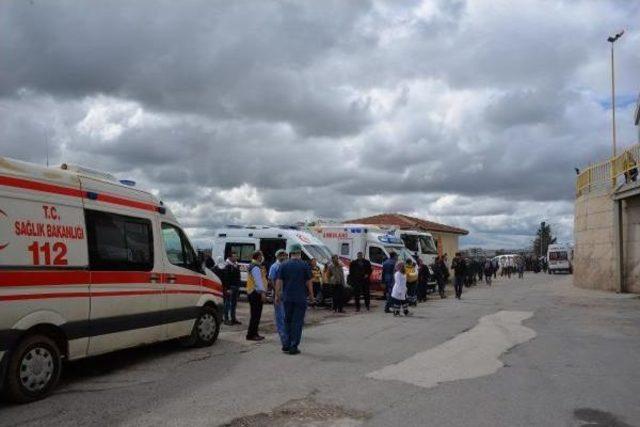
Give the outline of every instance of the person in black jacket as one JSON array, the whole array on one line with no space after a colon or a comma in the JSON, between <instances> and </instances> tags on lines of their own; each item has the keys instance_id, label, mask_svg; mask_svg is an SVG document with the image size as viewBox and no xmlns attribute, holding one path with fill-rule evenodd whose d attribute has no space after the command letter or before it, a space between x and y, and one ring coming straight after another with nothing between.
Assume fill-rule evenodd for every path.
<instances>
[{"instance_id":1,"label":"person in black jacket","mask_svg":"<svg viewBox=\"0 0 640 427\"><path fill-rule=\"evenodd\" d=\"M361 295L364 296L365 310L370 311L370 278L372 271L371 263L365 259L362 252L357 252L357 258L350 263L349 270L349 280L354 290L354 294L356 311L360 311L360 299Z\"/></svg>"},{"instance_id":2,"label":"person in black jacket","mask_svg":"<svg viewBox=\"0 0 640 427\"><path fill-rule=\"evenodd\" d=\"M418 257L417 259L418 267L418 277L417 300L419 302L427 302L427 293L428 283L430 279L430 274L428 266Z\"/></svg>"},{"instance_id":3,"label":"person in black jacket","mask_svg":"<svg viewBox=\"0 0 640 427\"><path fill-rule=\"evenodd\" d=\"M454 287L457 300L461 298L464 281L467 275L467 265L464 258L462 257L460 252L458 252L453 259L451 267L454 271Z\"/></svg>"},{"instance_id":4,"label":"person in black jacket","mask_svg":"<svg viewBox=\"0 0 640 427\"><path fill-rule=\"evenodd\" d=\"M446 284L445 275L445 271L447 268L442 256L438 256L432 268L436 282L438 287L438 291L441 298L442 299L446 298L445 289Z\"/></svg>"},{"instance_id":5,"label":"person in black jacket","mask_svg":"<svg viewBox=\"0 0 640 427\"><path fill-rule=\"evenodd\" d=\"M226 262L222 272L223 290L225 298L224 311L224 323L228 325L240 325L241 323L236 318L236 309L238 297L241 285L240 270L237 260L237 256L235 252L232 252Z\"/></svg>"}]
</instances>

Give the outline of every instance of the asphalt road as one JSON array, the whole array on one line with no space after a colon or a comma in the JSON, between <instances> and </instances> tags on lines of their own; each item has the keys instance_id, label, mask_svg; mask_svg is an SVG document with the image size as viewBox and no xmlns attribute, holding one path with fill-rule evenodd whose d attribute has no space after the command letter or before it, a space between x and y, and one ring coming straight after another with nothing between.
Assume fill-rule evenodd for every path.
<instances>
[{"instance_id":1,"label":"asphalt road","mask_svg":"<svg viewBox=\"0 0 640 427\"><path fill-rule=\"evenodd\" d=\"M466 290L461 301L435 299L419 306L412 317L395 318L382 312L380 306L371 312L343 317L314 313L314 325L305 330L301 356L282 355L274 335L258 344L244 342L242 330L226 330L213 348L183 350L172 343L125 351L68 365L62 385L51 398L25 406L0 406L0 425L205 425L262 426L291 425L340 426L370 425L379 426L640 426L640 297L574 289L571 276L528 275L523 279L499 280L490 288L483 285Z\"/></svg>"}]
</instances>

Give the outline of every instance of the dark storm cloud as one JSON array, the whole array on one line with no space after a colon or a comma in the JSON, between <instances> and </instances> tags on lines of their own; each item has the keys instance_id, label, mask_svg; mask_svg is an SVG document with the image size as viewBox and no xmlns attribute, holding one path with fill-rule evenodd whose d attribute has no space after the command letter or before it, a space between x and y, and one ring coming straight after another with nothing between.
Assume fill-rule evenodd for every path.
<instances>
[{"instance_id":1,"label":"dark storm cloud","mask_svg":"<svg viewBox=\"0 0 640 427\"><path fill-rule=\"evenodd\" d=\"M620 47L619 95L633 98L638 88L631 71L640 67L639 35L632 25L639 21L640 8L630 3L541 1L500 2L432 1L404 3L377 1L298 2L294 1L145 1L57 2L12 0L0 3L0 155L44 163L48 144L51 163L72 162L114 172L160 194L201 242L206 240L214 227L227 223L294 222L301 219L358 217L382 211L400 211L468 228L479 237L468 242L511 245L527 243L542 215L548 215L570 239L574 168L607 157L609 150L608 74L605 36L611 28L628 28ZM631 105L620 109L620 141L632 141Z\"/></svg>"},{"instance_id":2,"label":"dark storm cloud","mask_svg":"<svg viewBox=\"0 0 640 427\"><path fill-rule=\"evenodd\" d=\"M92 3L66 2L6 2L0 7L3 17L3 55L7 60L0 62L0 93L11 95L18 88L25 87L62 96L79 96L104 93L137 100L154 109L189 111L216 117L237 117L287 122L304 134L333 136L356 132L369 121L366 101L345 93L324 80L331 80L331 76L317 76L312 72L314 61L340 47L341 41L350 39L353 20L366 9L366 2L285 3L252 1L234 3L189 0L177 3L172 1L113 1Z\"/></svg>"}]
</instances>

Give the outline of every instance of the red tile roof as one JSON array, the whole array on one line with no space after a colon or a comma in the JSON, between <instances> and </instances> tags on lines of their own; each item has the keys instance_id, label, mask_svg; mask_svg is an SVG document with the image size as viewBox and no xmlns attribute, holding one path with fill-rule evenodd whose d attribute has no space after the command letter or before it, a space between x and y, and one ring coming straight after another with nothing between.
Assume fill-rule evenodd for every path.
<instances>
[{"instance_id":1,"label":"red tile roof","mask_svg":"<svg viewBox=\"0 0 640 427\"><path fill-rule=\"evenodd\" d=\"M345 223L355 223L377 225L395 226L401 229L413 229L431 232L440 232L464 235L469 234L468 230L421 219L402 214L392 213L386 213L373 216L345 221Z\"/></svg>"}]
</instances>

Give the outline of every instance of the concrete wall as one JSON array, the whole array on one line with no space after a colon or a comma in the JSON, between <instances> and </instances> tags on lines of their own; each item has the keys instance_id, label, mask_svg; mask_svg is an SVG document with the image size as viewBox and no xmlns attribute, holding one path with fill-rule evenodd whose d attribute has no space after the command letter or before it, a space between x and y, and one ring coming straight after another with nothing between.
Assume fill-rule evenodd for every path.
<instances>
[{"instance_id":1,"label":"concrete wall","mask_svg":"<svg viewBox=\"0 0 640 427\"><path fill-rule=\"evenodd\" d=\"M602 192L583 195L576 200L575 221L574 285L579 287L615 291L619 291L616 281L616 265L615 238L614 203L610 194ZM625 287L628 292L640 293L640 195L623 200L622 205L623 254L623 264L625 283Z\"/></svg>"},{"instance_id":2,"label":"concrete wall","mask_svg":"<svg viewBox=\"0 0 640 427\"><path fill-rule=\"evenodd\" d=\"M614 219L614 202L608 192L592 192L577 198L575 206L574 234L575 244L573 265L574 269L574 285L579 287L614 291L618 290L615 282L614 241L613 227Z\"/></svg>"},{"instance_id":3,"label":"concrete wall","mask_svg":"<svg viewBox=\"0 0 640 427\"><path fill-rule=\"evenodd\" d=\"M433 236L435 241L437 242L438 250L439 254L447 254L449 262L452 260L458 250L458 245L459 237L457 234L445 233L434 232L430 232Z\"/></svg>"},{"instance_id":4,"label":"concrete wall","mask_svg":"<svg viewBox=\"0 0 640 427\"><path fill-rule=\"evenodd\" d=\"M623 203L623 228L624 232L623 247L625 263L625 270L624 274L627 291L636 293L640 293L640 196L636 196L625 200Z\"/></svg>"}]
</instances>

